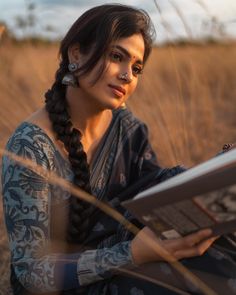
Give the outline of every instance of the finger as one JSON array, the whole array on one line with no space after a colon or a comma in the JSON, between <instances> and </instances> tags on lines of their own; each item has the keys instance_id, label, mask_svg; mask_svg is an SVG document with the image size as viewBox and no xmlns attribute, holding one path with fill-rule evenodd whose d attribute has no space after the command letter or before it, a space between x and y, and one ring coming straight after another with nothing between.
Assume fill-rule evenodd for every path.
<instances>
[{"instance_id":1,"label":"finger","mask_svg":"<svg viewBox=\"0 0 236 295\"><path fill-rule=\"evenodd\" d=\"M199 248L200 252L204 252L214 243L217 238L218 240L218 237L212 237L208 239L203 241L196 246ZM201 251L201 247L202 249L202 251Z\"/></svg>"},{"instance_id":2,"label":"finger","mask_svg":"<svg viewBox=\"0 0 236 295\"><path fill-rule=\"evenodd\" d=\"M212 230L210 229L205 229L189 235L183 238L185 246L187 247L191 247L197 244L198 244L204 240L205 240L211 236L212 234Z\"/></svg>"},{"instance_id":3,"label":"finger","mask_svg":"<svg viewBox=\"0 0 236 295\"><path fill-rule=\"evenodd\" d=\"M165 240L165 245L169 251L173 253L177 251L185 249L190 248L209 237L212 233L213 232L209 229L206 229L202 230L184 237L178 238L177 239Z\"/></svg>"},{"instance_id":4,"label":"finger","mask_svg":"<svg viewBox=\"0 0 236 295\"><path fill-rule=\"evenodd\" d=\"M192 247L179 250L174 253L174 257L177 259L188 258L192 257L199 256L203 255L207 250L214 242L218 237L214 237L207 239Z\"/></svg>"}]
</instances>

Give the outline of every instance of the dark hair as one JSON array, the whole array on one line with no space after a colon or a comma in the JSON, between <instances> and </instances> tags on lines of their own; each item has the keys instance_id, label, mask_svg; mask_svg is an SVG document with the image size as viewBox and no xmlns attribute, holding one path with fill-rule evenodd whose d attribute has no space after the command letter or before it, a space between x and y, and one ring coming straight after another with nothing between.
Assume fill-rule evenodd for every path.
<instances>
[{"instance_id":1,"label":"dark hair","mask_svg":"<svg viewBox=\"0 0 236 295\"><path fill-rule=\"evenodd\" d=\"M65 96L66 90L66 86L61 83L64 76L68 71L68 48L74 44L78 43L80 47L80 52L85 54L90 52L91 56L87 62L79 69L78 76L84 75L90 72L101 58L106 55L112 42L121 38L129 37L134 34L142 34L145 46L144 59L145 63L151 51L154 30L149 17L145 11L118 4L108 4L95 7L87 11L81 16L77 20L72 26L62 41L59 52L61 59L60 66L56 73L55 81L50 90L45 94L46 100L46 110L48 111L50 120L58 139L63 142L69 158L74 175L74 184L87 192L91 193L89 166L88 166L86 154L81 143L81 132L73 127L69 114L67 101ZM70 207L67 236L68 241L78 243L82 243L85 239L88 232L88 228L93 224L93 220L92 216L93 210L92 206L72 196L70 199ZM99 72L100 75L104 70L104 65Z\"/></svg>"}]
</instances>

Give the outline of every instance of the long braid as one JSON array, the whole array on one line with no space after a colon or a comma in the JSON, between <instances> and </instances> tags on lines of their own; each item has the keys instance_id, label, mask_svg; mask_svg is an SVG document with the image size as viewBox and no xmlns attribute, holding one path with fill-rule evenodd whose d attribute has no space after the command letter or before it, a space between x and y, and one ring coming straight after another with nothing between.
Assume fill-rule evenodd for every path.
<instances>
[{"instance_id":1,"label":"long braid","mask_svg":"<svg viewBox=\"0 0 236 295\"><path fill-rule=\"evenodd\" d=\"M90 173L86 154L83 149L81 141L82 134L77 128L73 128L68 111L68 104L65 96L66 88L61 82L67 70L67 67L62 61L57 72L55 81L51 89L46 92L45 96L46 107L53 129L56 134L58 139L63 142L68 154L68 156L74 175L73 183L80 188L90 193L91 191L89 179L90 179ZM90 216L94 207L87 203L82 201L75 197L71 196L70 199L70 204L68 225L67 236L67 240L72 243L82 243L86 238L91 219Z\"/></svg>"}]
</instances>

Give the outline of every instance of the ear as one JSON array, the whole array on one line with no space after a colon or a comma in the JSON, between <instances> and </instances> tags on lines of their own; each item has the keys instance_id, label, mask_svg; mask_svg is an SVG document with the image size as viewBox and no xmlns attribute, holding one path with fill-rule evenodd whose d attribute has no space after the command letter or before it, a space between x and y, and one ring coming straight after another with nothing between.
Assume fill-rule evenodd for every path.
<instances>
[{"instance_id":1,"label":"ear","mask_svg":"<svg viewBox=\"0 0 236 295\"><path fill-rule=\"evenodd\" d=\"M77 43L69 47L68 52L68 58L70 63L77 62L75 63L79 63L81 54L80 55L80 51L79 44Z\"/></svg>"}]
</instances>

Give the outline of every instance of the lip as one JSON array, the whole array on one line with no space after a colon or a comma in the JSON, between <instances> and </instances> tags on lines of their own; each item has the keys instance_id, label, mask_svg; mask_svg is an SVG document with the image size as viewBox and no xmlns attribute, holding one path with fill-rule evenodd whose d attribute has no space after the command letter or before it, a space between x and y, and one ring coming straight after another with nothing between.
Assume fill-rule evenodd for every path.
<instances>
[{"instance_id":1,"label":"lip","mask_svg":"<svg viewBox=\"0 0 236 295\"><path fill-rule=\"evenodd\" d=\"M115 91L113 92L119 96L125 95L126 93L126 91L123 87L111 84L109 84L107 85Z\"/></svg>"}]
</instances>

